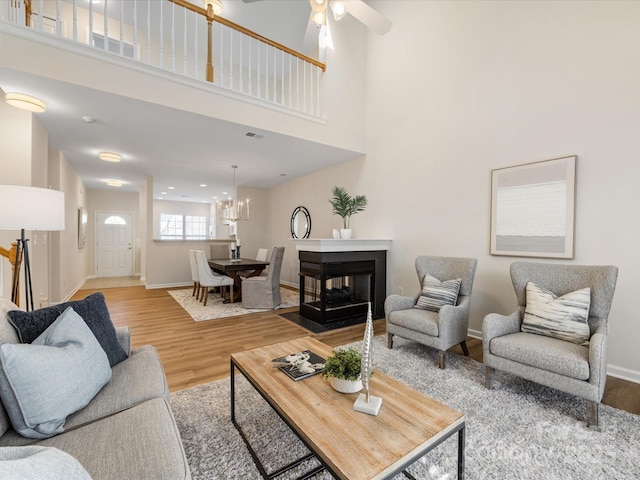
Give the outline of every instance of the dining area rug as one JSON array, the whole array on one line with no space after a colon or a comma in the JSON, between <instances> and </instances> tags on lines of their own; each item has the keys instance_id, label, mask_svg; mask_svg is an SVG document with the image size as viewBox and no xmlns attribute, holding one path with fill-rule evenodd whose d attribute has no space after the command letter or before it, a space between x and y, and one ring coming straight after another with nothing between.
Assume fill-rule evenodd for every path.
<instances>
[{"instance_id":1,"label":"dining area rug","mask_svg":"<svg viewBox=\"0 0 640 480\"><path fill-rule=\"evenodd\" d=\"M182 289L171 290L167 291L185 311L196 321L204 321L227 317L242 315L271 310L269 309L247 309L243 307L242 302L232 303L223 303L223 300L219 293L210 291L206 306L192 295L193 289L191 288ZM280 288L281 303L276 309L288 308L297 306L299 302L298 292L287 288Z\"/></svg>"},{"instance_id":2,"label":"dining area rug","mask_svg":"<svg viewBox=\"0 0 640 480\"><path fill-rule=\"evenodd\" d=\"M437 350L398 338L392 350L386 348L386 338L376 337L374 341L373 358L375 368L440 401L465 414L466 419L465 478L488 480L538 480L542 479L565 480L635 480L640 478L640 416L604 405L600 407L601 433L588 429L585 424L586 404L585 400L497 371L492 391L484 387L484 365L469 358L447 353L446 369L437 369ZM229 377L222 380L171 393L171 403L194 480L225 480L230 479L257 480L261 478L242 439L230 420ZM305 447L241 374L236 376L237 415L258 454L270 472L307 452ZM456 478L457 440L454 435L408 469L415 478L433 480L451 480ZM315 480L331 480L330 474L315 475ZM302 466L306 469L317 464L311 459ZM279 478L286 480L295 478L287 474ZM394 480L406 479L401 473ZM360 350L362 343L351 344Z\"/></svg>"}]
</instances>

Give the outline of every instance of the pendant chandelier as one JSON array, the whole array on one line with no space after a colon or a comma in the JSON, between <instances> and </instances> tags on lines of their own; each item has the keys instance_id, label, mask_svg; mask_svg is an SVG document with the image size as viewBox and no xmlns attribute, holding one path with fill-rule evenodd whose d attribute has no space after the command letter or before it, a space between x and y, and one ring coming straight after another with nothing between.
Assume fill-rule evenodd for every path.
<instances>
[{"instance_id":1,"label":"pendant chandelier","mask_svg":"<svg viewBox=\"0 0 640 480\"><path fill-rule=\"evenodd\" d=\"M234 222L241 220L248 220L250 215L249 199L247 198L242 201L238 201L237 197L236 182L236 173L237 165L230 165L233 169L233 188L227 200L218 201L217 204L218 213L223 221Z\"/></svg>"}]
</instances>

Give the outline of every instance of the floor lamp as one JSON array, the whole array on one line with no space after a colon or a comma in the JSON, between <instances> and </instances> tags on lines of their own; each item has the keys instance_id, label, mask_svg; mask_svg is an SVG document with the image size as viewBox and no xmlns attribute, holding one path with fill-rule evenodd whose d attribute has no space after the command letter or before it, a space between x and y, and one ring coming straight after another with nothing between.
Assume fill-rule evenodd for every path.
<instances>
[{"instance_id":1,"label":"floor lamp","mask_svg":"<svg viewBox=\"0 0 640 480\"><path fill-rule=\"evenodd\" d=\"M17 240L17 249L14 262L12 281L12 302L18 304L20 268L20 258L24 266L25 280L26 310L34 310L31 276L31 269L28 244L29 239L25 237L25 230L57 231L65 228L65 218L64 194L59 191L37 187L10 185L0 185L0 230L20 230L20 236Z\"/></svg>"}]
</instances>

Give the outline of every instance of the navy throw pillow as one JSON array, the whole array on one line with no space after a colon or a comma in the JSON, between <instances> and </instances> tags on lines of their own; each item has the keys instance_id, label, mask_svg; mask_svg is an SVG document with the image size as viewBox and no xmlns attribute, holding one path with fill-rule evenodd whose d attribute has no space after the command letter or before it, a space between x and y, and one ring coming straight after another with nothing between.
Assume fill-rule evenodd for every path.
<instances>
[{"instance_id":1,"label":"navy throw pillow","mask_svg":"<svg viewBox=\"0 0 640 480\"><path fill-rule=\"evenodd\" d=\"M19 310L8 311L9 320L16 330L22 343L31 343L51 325L68 307L72 307L85 322L96 338L108 357L111 367L127 358L127 354L118 342L115 328L111 320L104 296L101 292L96 292L81 300L72 301L39 309L31 312L27 312Z\"/></svg>"}]
</instances>

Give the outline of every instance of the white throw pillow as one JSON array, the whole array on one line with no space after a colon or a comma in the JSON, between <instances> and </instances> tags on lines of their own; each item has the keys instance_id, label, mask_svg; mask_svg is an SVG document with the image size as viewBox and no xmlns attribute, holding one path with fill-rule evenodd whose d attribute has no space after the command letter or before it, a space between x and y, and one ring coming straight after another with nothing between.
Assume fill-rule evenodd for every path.
<instances>
[{"instance_id":1,"label":"white throw pillow","mask_svg":"<svg viewBox=\"0 0 640 480\"><path fill-rule=\"evenodd\" d=\"M111 377L111 368L106 354L85 322L70 306L31 344L13 344L7 343L0 345L0 394L14 429L23 436L31 438L46 438L63 432L66 417L86 406Z\"/></svg>"},{"instance_id":2,"label":"white throw pillow","mask_svg":"<svg viewBox=\"0 0 640 480\"><path fill-rule=\"evenodd\" d=\"M589 345L590 332L588 321L590 302L590 288L584 288L558 297L552 292L529 281L526 287L526 306L521 331L543 335L567 341L581 345Z\"/></svg>"},{"instance_id":3,"label":"white throw pillow","mask_svg":"<svg viewBox=\"0 0 640 480\"><path fill-rule=\"evenodd\" d=\"M456 305L461 283L461 278L452 280L442 281L426 273L423 282L423 289L414 308L424 309L438 312L445 305Z\"/></svg>"}]
</instances>

